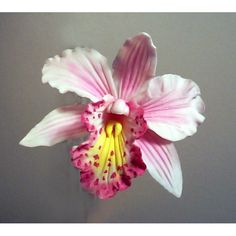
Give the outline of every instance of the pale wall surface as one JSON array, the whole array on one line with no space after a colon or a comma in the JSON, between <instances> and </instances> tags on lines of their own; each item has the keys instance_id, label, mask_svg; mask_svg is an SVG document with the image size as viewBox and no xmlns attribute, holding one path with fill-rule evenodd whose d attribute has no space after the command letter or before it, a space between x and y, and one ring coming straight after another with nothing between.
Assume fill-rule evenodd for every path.
<instances>
[{"instance_id":1,"label":"pale wall surface","mask_svg":"<svg viewBox=\"0 0 236 236\"><path fill-rule=\"evenodd\" d=\"M7 222L236 222L236 154L236 77L236 28L236 14L0 14L0 139L0 222ZM62 95L48 85L41 84L41 69L45 59L59 53L64 49L79 46L94 47L108 58L111 63L123 41L141 31L145 31L151 35L157 47L159 60L158 67L158 74L175 73L192 79L199 84L206 107L206 120L196 135L176 144L181 160L184 179L184 186L182 198L178 200L166 191L147 174L135 180L131 189L118 194L113 200L103 201L94 199L82 190L79 183L79 173L70 163L68 151L70 143L62 143L51 148L43 147L31 149L17 145L19 141L44 115L56 107L78 101L77 97L70 94Z\"/></svg>"}]
</instances>

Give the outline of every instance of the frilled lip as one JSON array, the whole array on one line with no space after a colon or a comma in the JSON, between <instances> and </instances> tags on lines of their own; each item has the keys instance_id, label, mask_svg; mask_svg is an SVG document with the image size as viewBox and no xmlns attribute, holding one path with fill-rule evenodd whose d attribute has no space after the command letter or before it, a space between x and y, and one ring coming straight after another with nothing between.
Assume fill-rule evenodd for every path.
<instances>
[{"instance_id":1,"label":"frilled lip","mask_svg":"<svg viewBox=\"0 0 236 236\"><path fill-rule=\"evenodd\" d=\"M95 135L92 133L89 140L82 144L77 147L74 147L71 151L71 158L73 165L81 171L80 179L83 188L96 195L101 199L105 199L113 197L118 191L124 190L131 186L131 179L141 175L146 171L146 166L142 160L141 155L140 149L136 146L132 144L127 143L123 149L124 151L123 161L119 161L120 163L119 165L115 165L118 161L116 149L112 150L108 148L109 150L106 156L102 155L98 147L96 150L96 154L94 154L94 145L96 146L97 139L94 140ZM100 168L101 164L105 164L103 168Z\"/></svg>"},{"instance_id":2,"label":"frilled lip","mask_svg":"<svg viewBox=\"0 0 236 236\"><path fill-rule=\"evenodd\" d=\"M71 151L71 158L73 165L81 171L81 183L83 187L100 198L105 199L113 197L118 191L124 190L131 186L131 179L143 174L146 168L146 166L142 160L140 149L134 145L134 140L146 132L147 128L146 122L143 118L143 110L131 105L127 104L130 111L128 116L108 112L115 99L110 98L94 103L87 104L87 107L81 116L84 123L85 123L90 134L89 140L78 146L73 147Z\"/></svg>"}]
</instances>

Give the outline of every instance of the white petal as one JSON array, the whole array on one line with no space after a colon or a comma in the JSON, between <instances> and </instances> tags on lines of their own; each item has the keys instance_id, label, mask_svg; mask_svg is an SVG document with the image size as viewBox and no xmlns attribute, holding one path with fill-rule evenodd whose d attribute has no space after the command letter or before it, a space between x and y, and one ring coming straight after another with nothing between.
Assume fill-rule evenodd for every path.
<instances>
[{"instance_id":1,"label":"white petal","mask_svg":"<svg viewBox=\"0 0 236 236\"><path fill-rule=\"evenodd\" d=\"M34 127L30 131L20 142L21 145L29 147L44 146L51 146L55 144L63 141L67 139L76 138L86 134L86 130L85 126L81 120L81 113L84 109L84 105L70 105L72 106L67 106L55 109L43 118L43 120Z\"/></svg>"},{"instance_id":2,"label":"white petal","mask_svg":"<svg viewBox=\"0 0 236 236\"><path fill-rule=\"evenodd\" d=\"M156 48L153 44L151 37L146 33L141 33L132 38L126 40L124 44L119 51L118 54L113 63L114 74L113 74L117 81L119 86L119 98L126 100L132 98L145 89L145 85L147 81L155 75L157 61Z\"/></svg>"},{"instance_id":3,"label":"white petal","mask_svg":"<svg viewBox=\"0 0 236 236\"><path fill-rule=\"evenodd\" d=\"M164 76L153 78L149 83L149 87L146 95L141 102L141 104L144 110L144 117L147 122L149 128L151 129L163 138L172 141L177 141L185 138L185 137L193 135L197 130L197 126L203 122L205 118L201 113L205 110L203 101L200 96L200 90L196 83L188 79L184 79L177 75L164 75Z\"/></svg>"},{"instance_id":4,"label":"white petal","mask_svg":"<svg viewBox=\"0 0 236 236\"><path fill-rule=\"evenodd\" d=\"M182 174L181 167L177 152L173 144L173 143L163 139L155 134L153 131L149 130L145 134L144 136L134 142L140 147L142 154L142 158L147 167L148 170L152 177L171 193L175 195L176 197L180 197L182 193Z\"/></svg>"},{"instance_id":5,"label":"white petal","mask_svg":"<svg viewBox=\"0 0 236 236\"><path fill-rule=\"evenodd\" d=\"M107 64L106 58L104 57L98 52L96 50L83 48L77 48L73 50L65 50L62 57L56 56L53 58L48 59L42 70L43 75L42 80L43 83L49 83L53 87L57 88L60 93L73 92L80 96L89 98L93 101L97 101L107 94L110 94L116 96L116 91L114 83L112 77L111 72Z\"/></svg>"}]
</instances>

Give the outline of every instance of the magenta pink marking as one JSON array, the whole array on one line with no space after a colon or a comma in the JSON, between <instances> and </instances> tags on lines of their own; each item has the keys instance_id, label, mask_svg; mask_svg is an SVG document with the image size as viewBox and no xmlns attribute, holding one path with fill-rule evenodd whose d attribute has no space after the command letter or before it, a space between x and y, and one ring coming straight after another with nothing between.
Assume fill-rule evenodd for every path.
<instances>
[{"instance_id":1,"label":"magenta pink marking","mask_svg":"<svg viewBox=\"0 0 236 236\"><path fill-rule=\"evenodd\" d=\"M78 160L76 164L78 165L76 166L80 166L81 164L81 160Z\"/></svg>"},{"instance_id":2,"label":"magenta pink marking","mask_svg":"<svg viewBox=\"0 0 236 236\"><path fill-rule=\"evenodd\" d=\"M94 185L98 185L99 181L98 177L94 182Z\"/></svg>"},{"instance_id":3,"label":"magenta pink marking","mask_svg":"<svg viewBox=\"0 0 236 236\"><path fill-rule=\"evenodd\" d=\"M111 176L111 178L115 178L116 176L116 172L113 172Z\"/></svg>"},{"instance_id":4,"label":"magenta pink marking","mask_svg":"<svg viewBox=\"0 0 236 236\"><path fill-rule=\"evenodd\" d=\"M94 161L94 166L97 167L99 166L99 163L95 162Z\"/></svg>"},{"instance_id":5,"label":"magenta pink marking","mask_svg":"<svg viewBox=\"0 0 236 236\"><path fill-rule=\"evenodd\" d=\"M97 154L92 157L96 160L100 159L99 158L99 155Z\"/></svg>"},{"instance_id":6,"label":"magenta pink marking","mask_svg":"<svg viewBox=\"0 0 236 236\"><path fill-rule=\"evenodd\" d=\"M103 99L102 101L97 101L99 102L93 103L94 108L95 107L99 107L100 106L104 103Z\"/></svg>"}]
</instances>

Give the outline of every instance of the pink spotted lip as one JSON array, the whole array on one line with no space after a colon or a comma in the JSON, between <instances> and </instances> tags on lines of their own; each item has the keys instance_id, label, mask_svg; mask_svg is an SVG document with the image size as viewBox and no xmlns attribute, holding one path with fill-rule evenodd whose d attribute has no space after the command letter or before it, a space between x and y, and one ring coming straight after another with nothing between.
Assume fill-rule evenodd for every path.
<instances>
[{"instance_id":1,"label":"pink spotted lip","mask_svg":"<svg viewBox=\"0 0 236 236\"><path fill-rule=\"evenodd\" d=\"M97 195L100 199L105 199L113 197L118 191L124 190L131 186L131 179L141 175L145 172L146 166L143 162L141 158L141 153L139 148L133 145L130 150L130 158L129 163L118 167L116 172L112 172L110 175L109 183L105 177L108 173L107 169L102 172L105 174L100 177L95 175L94 168L97 168L99 165L99 161L98 163L100 157L97 155L93 155L94 161L88 161L86 151L90 148L92 144L82 145L82 148L76 148L72 150L71 154L73 163L75 167L81 170L81 176L80 180L83 187L92 193ZM111 159L108 159L107 167L111 166ZM119 176L119 178L115 178Z\"/></svg>"},{"instance_id":2,"label":"pink spotted lip","mask_svg":"<svg viewBox=\"0 0 236 236\"><path fill-rule=\"evenodd\" d=\"M73 165L81 171L81 183L84 188L95 194L102 199L111 198L119 191L127 189L131 184L131 179L143 174L145 172L146 166L142 161L140 149L136 146L133 143L138 134L145 132L147 128L139 109L135 110L133 106L129 108L132 111L129 116L111 113L110 105L114 102L112 98L109 102L105 100L89 104L82 117L87 126L87 129L91 132L89 140L78 146L72 149L71 153ZM122 134L125 138L124 141L126 147L122 150L123 162L119 164L113 163L116 162L115 157L117 150L110 149L108 154L105 157L99 154L104 146L104 142L96 146L100 136L103 135L106 124L110 121L119 122L124 128L124 133ZM106 158L104 166L101 170L99 170L101 159ZM115 169L110 167L115 165ZM141 116L143 124L141 123ZM93 150L91 154L91 149Z\"/></svg>"}]
</instances>

